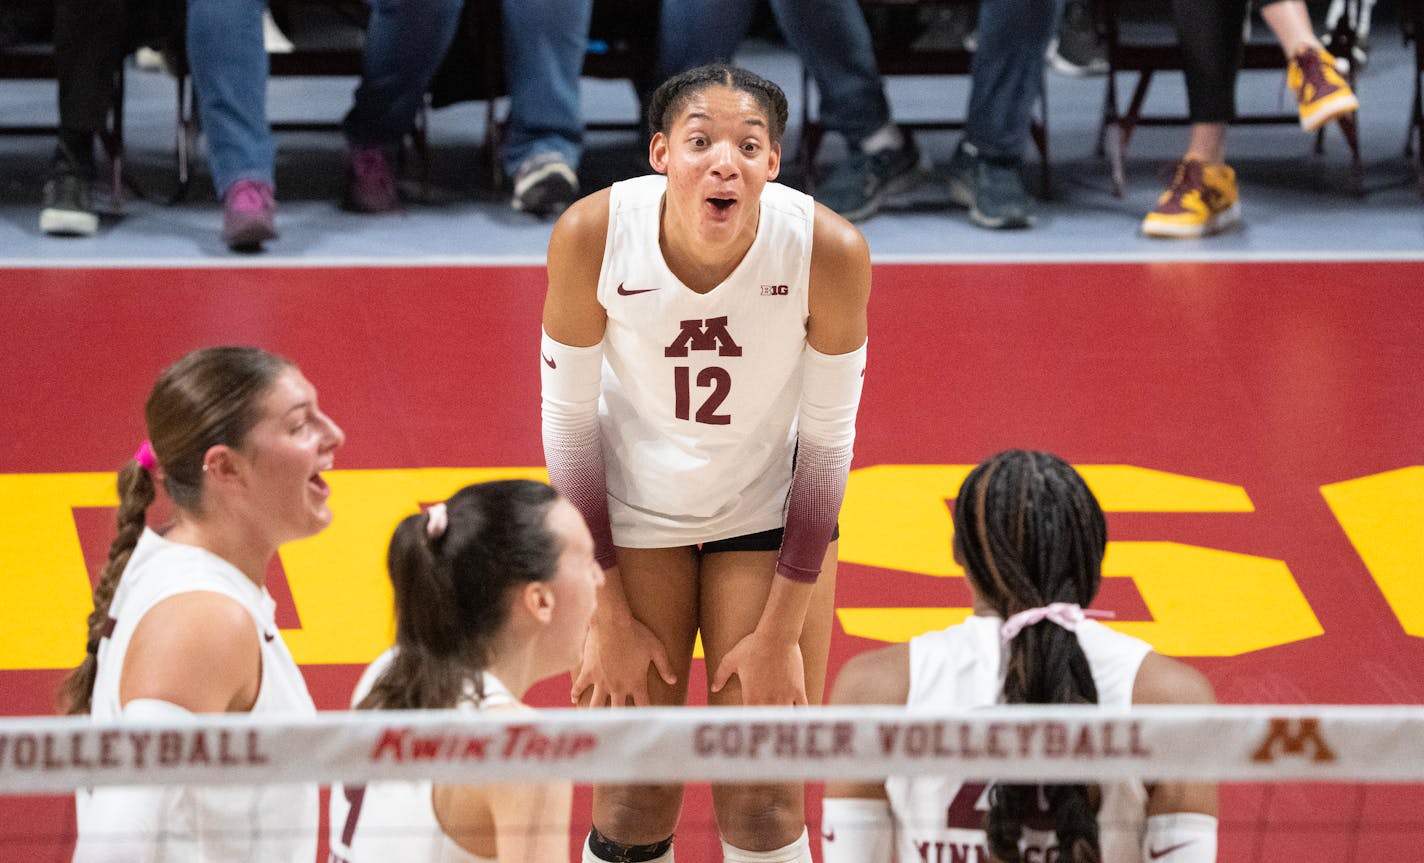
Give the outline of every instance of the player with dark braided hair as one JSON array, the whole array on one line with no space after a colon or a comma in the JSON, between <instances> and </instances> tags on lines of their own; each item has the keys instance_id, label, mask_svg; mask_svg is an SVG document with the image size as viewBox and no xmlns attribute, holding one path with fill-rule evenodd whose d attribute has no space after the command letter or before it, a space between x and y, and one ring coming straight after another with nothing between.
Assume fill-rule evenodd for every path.
<instances>
[{"instance_id":1,"label":"player with dark braided hair","mask_svg":"<svg viewBox=\"0 0 1424 863\"><path fill-rule=\"evenodd\" d=\"M851 658L838 676L831 701L840 704L900 704L968 709L996 704L1095 704L1116 708L1149 703L1211 703L1211 685L1196 669L1153 652L1146 642L1112 631L1090 618L1111 616L1088 608L1099 590L1107 524L1097 501L1077 472L1059 457L1042 452L1009 449L976 466L962 483L954 510L953 558L965 569L975 611L964 623ZM990 859L1004 863L1054 859L1074 863L1212 863L1216 852L1216 788L1213 784L1173 782L1035 785L979 784L942 777L890 777L883 783L827 782L822 822L824 863L883 863L923 859L916 848L941 848L945 859Z\"/></svg>"}]
</instances>

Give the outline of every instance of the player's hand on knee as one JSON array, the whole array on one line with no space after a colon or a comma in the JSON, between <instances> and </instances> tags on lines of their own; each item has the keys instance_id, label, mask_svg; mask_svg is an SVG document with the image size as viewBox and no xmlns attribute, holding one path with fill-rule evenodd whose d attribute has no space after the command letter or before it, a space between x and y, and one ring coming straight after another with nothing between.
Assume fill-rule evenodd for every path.
<instances>
[{"instance_id":1,"label":"player's hand on knee","mask_svg":"<svg viewBox=\"0 0 1424 863\"><path fill-rule=\"evenodd\" d=\"M653 667L664 682L671 686L677 683L665 647L649 628L633 618L628 627L611 632L595 623L591 626L585 644L582 663L574 679L571 696L574 703L580 703L585 693L589 693L588 706L599 707L648 706L650 702L647 682L649 664Z\"/></svg>"},{"instance_id":2,"label":"player's hand on knee","mask_svg":"<svg viewBox=\"0 0 1424 863\"><path fill-rule=\"evenodd\" d=\"M720 692L734 674L739 679L744 705L805 705L809 702L806 694L804 662L799 645L794 638L788 641L754 631L742 639L723 657L712 680L712 692Z\"/></svg>"}]
</instances>

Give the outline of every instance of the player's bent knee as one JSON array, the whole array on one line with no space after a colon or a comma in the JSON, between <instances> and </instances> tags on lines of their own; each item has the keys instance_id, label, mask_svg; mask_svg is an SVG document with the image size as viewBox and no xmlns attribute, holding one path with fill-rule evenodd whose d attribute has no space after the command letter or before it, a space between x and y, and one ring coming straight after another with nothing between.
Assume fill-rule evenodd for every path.
<instances>
[{"instance_id":1,"label":"player's bent knee","mask_svg":"<svg viewBox=\"0 0 1424 863\"><path fill-rule=\"evenodd\" d=\"M714 786L713 793L719 828L725 842L738 848L754 851L768 851L781 848L795 841L804 829L803 788L799 785L760 785Z\"/></svg>"},{"instance_id":2,"label":"player's bent knee","mask_svg":"<svg viewBox=\"0 0 1424 863\"><path fill-rule=\"evenodd\" d=\"M648 785L600 786L595 790L594 825L602 835L611 841L627 845L645 845L658 842L671 835L676 826L680 812L683 790L681 785Z\"/></svg>"}]
</instances>

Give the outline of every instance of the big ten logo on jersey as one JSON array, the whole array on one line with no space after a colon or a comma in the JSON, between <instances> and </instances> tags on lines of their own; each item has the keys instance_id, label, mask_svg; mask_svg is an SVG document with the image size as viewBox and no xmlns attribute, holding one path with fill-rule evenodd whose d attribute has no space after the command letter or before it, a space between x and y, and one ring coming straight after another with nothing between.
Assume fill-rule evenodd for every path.
<instances>
[{"instance_id":1,"label":"big ten logo on jersey","mask_svg":"<svg viewBox=\"0 0 1424 863\"><path fill-rule=\"evenodd\" d=\"M764 285L760 285L760 294L763 296L785 296L789 295L789 286L784 284L778 285Z\"/></svg>"},{"instance_id":2,"label":"big ten logo on jersey","mask_svg":"<svg viewBox=\"0 0 1424 863\"><path fill-rule=\"evenodd\" d=\"M706 366L698 370L695 381L698 390L708 390L694 413L692 408L694 379L690 365L677 365L673 367L674 415L677 419L712 425L730 425L732 418L729 414L718 412L730 393L732 380L730 372L722 366ZM718 357L741 357L742 349L733 338L729 329L727 315L704 320L694 319L681 321L678 333L664 351L665 358L686 358L694 351L714 351Z\"/></svg>"}]
</instances>

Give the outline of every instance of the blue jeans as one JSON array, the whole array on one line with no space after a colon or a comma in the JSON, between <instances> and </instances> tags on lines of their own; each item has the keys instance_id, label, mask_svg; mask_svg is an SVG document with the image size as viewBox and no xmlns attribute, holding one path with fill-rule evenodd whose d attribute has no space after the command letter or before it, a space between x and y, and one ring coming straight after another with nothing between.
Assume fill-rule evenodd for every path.
<instances>
[{"instance_id":1,"label":"blue jeans","mask_svg":"<svg viewBox=\"0 0 1424 863\"><path fill-rule=\"evenodd\" d=\"M890 122L890 109L876 64L869 28L856 0L771 0L771 6L786 40L815 80L819 96L819 121L830 130L841 133L854 146ZM730 60L745 37L756 7L756 0L663 0L660 33L659 74L664 78L705 63Z\"/></svg>"},{"instance_id":2,"label":"blue jeans","mask_svg":"<svg viewBox=\"0 0 1424 863\"><path fill-rule=\"evenodd\" d=\"M504 35L510 104L509 129L503 153L504 168L511 175L526 158L541 152L554 152L576 167L581 154L583 131L579 87L593 0L503 0ZM365 43L362 79L345 122L346 135L354 145L394 145L410 130L427 91L457 31L463 0L371 0L371 15Z\"/></svg>"},{"instance_id":3,"label":"blue jeans","mask_svg":"<svg viewBox=\"0 0 1424 863\"><path fill-rule=\"evenodd\" d=\"M187 54L198 108L207 138L210 170L219 199L237 180L250 179L273 183L275 150L266 112L268 61L263 39L262 18L266 0L187 0Z\"/></svg>"},{"instance_id":4,"label":"blue jeans","mask_svg":"<svg viewBox=\"0 0 1424 863\"><path fill-rule=\"evenodd\" d=\"M1060 3L1056 0L979 0L978 43L973 59L971 91L965 128L965 139L988 156L1020 158L1029 135L1033 108L1041 96L1046 49L1058 25Z\"/></svg>"},{"instance_id":5,"label":"blue jeans","mask_svg":"<svg viewBox=\"0 0 1424 863\"><path fill-rule=\"evenodd\" d=\"M980 0L978 38L965 131L966 139L988 155L1018 157L1028 139L1032 110L1041 93L1045 51L1058 23L1059 0ZM784 36L818 83L822 124L856 144L890 121L890 113L876 64L869 30L856 0L772 0L771 5ZM756 0L664 0L660 70L669 75L703 63L730 59L745 36Z\"/></svg>"}]
</instances>

